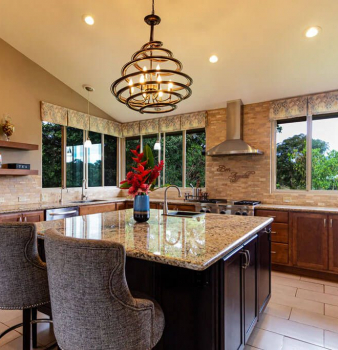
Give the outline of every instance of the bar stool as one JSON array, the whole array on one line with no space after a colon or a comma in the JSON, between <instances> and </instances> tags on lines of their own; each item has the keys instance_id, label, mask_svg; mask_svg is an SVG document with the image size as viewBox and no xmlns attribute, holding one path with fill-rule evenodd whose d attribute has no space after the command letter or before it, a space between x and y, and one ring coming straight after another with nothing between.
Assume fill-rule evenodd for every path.
<instances>
[{"instance_id":1,"label":"bar stool","mask_svg":"<svg viewBox=\"0 0 338 350\"><path fill-rule=\"evenodd\" d=\"M34 224L21 223L0 224L0 309L11 310L23 310L23 322L12 327L0 334L0 339L9 332L23 326L23 350L31 350L31 323L32 325L32 343L33 347L37 347L37 323L47 322L50 323L53 321L44 319L37 320L37 307L46 304L50 302L46 264L41 261L37 251L37 236Z\"/></svg>"},{"instance_id":2,"label":"bar stool","mask_svg":"<svg viewBox=\"0 0 338 350\"><path fill-rule=\"evenodd\" d=\"M60 234L54 229L50 229L45 234L45 247L48 276L55 335L59 346L63 350L148 350L153 348L161 338L164 327L164 316L162 310L156 301L134 298L129 291L125 275L125 251L123 245L108 241L79 239L67 237Z\"/></svg>"}]
</instances>

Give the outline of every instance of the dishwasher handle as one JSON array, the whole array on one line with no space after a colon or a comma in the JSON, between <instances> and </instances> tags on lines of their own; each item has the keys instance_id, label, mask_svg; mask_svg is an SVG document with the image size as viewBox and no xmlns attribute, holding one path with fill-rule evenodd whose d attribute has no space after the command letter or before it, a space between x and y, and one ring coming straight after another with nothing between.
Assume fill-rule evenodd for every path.
<instances>
[{"instance_id":1,"label":"dishwasher handle","mask_svg":"<svg viewBox=\"0 0 338 350\"><path fill-rule=\"evenodd\" d=\"M72 210L74 211L62 212L58 212L60 213L54 212L48 214L51 216L60 216L69 215L77 213L77 210Z\"/></svg>"}]
</instances>

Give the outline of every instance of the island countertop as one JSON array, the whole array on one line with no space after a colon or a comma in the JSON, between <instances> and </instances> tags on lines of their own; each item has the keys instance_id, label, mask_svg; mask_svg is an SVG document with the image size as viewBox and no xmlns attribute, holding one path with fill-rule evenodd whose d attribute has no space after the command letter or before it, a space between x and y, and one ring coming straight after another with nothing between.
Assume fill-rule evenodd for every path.
<instances>
[{"instance_id":1,"label":"island countertop","mask_svg":"<svg viewBox=\"0 0 338 350\"><path fill-rule=\"evenodd\" d=\"M59 220L36 223L38 235L42 238L47 229L53 228L62 234L75 238L103 240L108 240L118 242L124 245L127 256L200 271L204 270L249 239L273 221L273 219L263 217L209 214L191 218L163 216L161 210L151 209L150 220L146 223L136 223L133 218L133 209L124 210L74 217Z\"/></svg>"}]
</instances>

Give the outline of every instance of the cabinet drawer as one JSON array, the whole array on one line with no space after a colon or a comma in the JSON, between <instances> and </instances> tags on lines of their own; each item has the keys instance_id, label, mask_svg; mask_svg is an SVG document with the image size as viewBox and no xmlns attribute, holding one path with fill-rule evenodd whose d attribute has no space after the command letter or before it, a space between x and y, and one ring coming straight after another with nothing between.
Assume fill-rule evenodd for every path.
<instances>
[{"instance_id":1,"label":"cabinet drawer","mask_svg":"<svg viewBox=\"0 0 338 350\"><path fill-rule=\"evenodd\" d=\"M289 243L289 231L288 224L281 223L277 223L273 222L271 227L272 229L271 234L271 238L272 242L283 243Z\"/></svg>"},{"instance_id":2,"label":"cabinet drawer","mask_svg":"<svg viewBox=\"0 0 338 350\"><path fill-rule=\"evenodd\" d=\"M156 203L150 203L150 209L158 209L158 204Z\"/></svg>"},{"instance_id":3,"label":"cabinet drawer","mask_svg":"<svg viewBox=\"0 0 338 350\"><path fill-rule=\"evenodd\" d=\"M276 243L272 243L271 246L271 259L272 263L281 264L288 264L289 262L289 246L288 244Z\"/></svg>"},{"instance_id":4,"label":"cabinet drawer","mask_svg":"<svg viewBox=\"0 0 338 350\"><path fill-rule=\"evenodd\" d=\"M116 210L116 205L115 203L111 203L109 204L103 204L93 205L81 206L79 210L80 211L80 215L87 215L91 214L102 213Z\"/></svg>"},{"instance_id":5,"label":"cabinet drawer","mask_svg":"<svg viewBox=\"0 0 338 350\"><path fill-rule=\"evenodd\" d=\"M126 204L123 202L119 203L116 203L116 208L117 212L119 210L124 210L126 208Z\"/></svg>"},{"instance_id":6,"label":"cabinet drawer","mask_svg":"<svg viewBox=\"0 0 338 350\"><path fill-rule=\"evenodd\" d=\"M289 215L289 213L285 211L264 210L263 210L256 209L255 214L257 216L267 217L271 217L275 219L273 220L278 223L288 223Z\"/></svg>"}]
</instances>

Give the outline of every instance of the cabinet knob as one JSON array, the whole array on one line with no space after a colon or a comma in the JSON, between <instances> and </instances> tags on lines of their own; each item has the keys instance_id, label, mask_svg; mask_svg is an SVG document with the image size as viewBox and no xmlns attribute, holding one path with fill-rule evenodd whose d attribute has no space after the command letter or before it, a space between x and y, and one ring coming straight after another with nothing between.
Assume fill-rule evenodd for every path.
<instances>
[{"instance_id":1,"label":"cabinet knob","mask_svg":"<svg viewBox=\"0 0 338 350\"><path fill-rule=\"evenodd\" d=\"M324 227L326 227L326 221L328 220L324 219Z\"/></svg>"},{"instance_id":2,"label":"cabinet knob","mask_svg":"<svg viewBox=\"0 0 338 350\"><path fill-rule=\"evenodd\" d=\"M330 219L330 228L334 227L333 226L333 219Z\"/></svg>"},{"instance_id":3,"label":"cabinet knob","mask_svg":"<svg viewBox=\"0 0 338 350\"><path fill-rule=\"evenodd\" d=\"M276 251L271 251L271 254L276 254Z\"/></svg>"}]
</instances>

